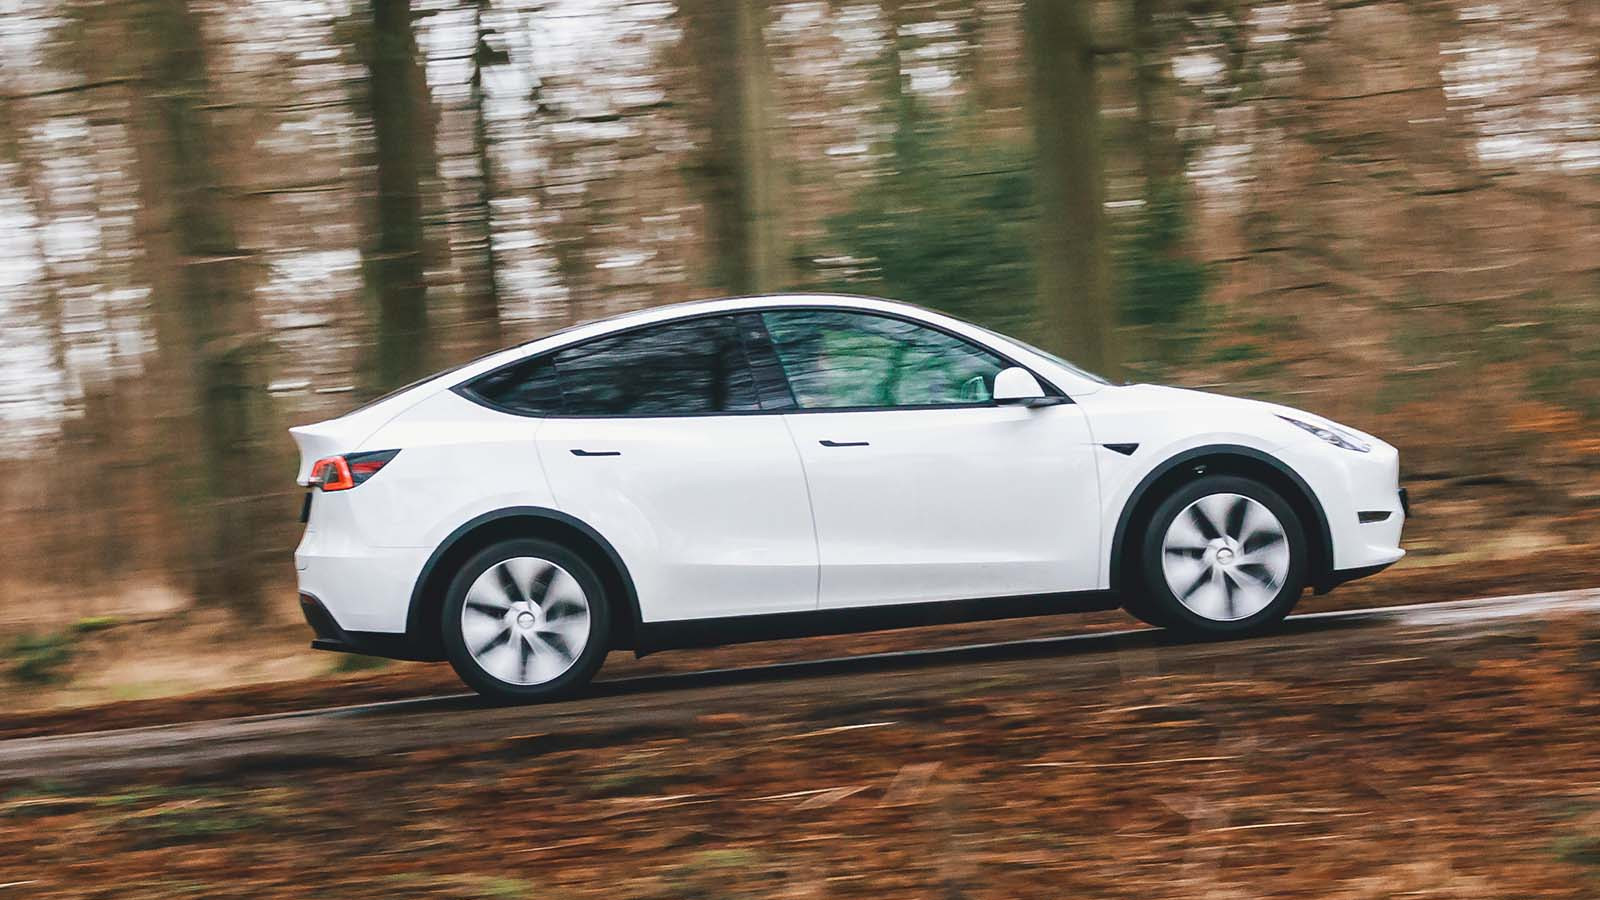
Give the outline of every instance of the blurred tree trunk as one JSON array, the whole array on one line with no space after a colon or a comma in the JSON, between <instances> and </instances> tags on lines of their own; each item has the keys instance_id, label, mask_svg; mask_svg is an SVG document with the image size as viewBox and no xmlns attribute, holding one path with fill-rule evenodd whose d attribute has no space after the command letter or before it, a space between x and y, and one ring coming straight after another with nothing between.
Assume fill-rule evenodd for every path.
<instances>
[{"instance_id":1,"label":"blurred tree trunk","mask_svg":"<svg viewBox=\"0 0 1600 900\"><path fill-rule=\"evenodd\" d=\"M1039 213L1038 261L1040 318L1047 346L1091 369L1115 378L1121 365L1108 264L1100 128L1089 0L1027 0L1024 11L1029 54Z\"/></svg>"},{"instance_id":2,"label":"blurred tree trunk","mask_svg":"<svg viewBox=\"0 0 1600 900\"><path fill-rule=\"evenodd\" d=\"M371 39L366 55L370 112L374 135L377 194L365 264L369 288L375 296L378 310L376 377L378 390L387 390L427 374L429 345L427 296L424 265L424 236L420 181L426 148L420 147L420 94L425 82L419 67L409 0L371 0Z\"/></svg>"},{"instance_id":3,"label":"blurred tree trunk","mask_svg":"<svg viewBox=\"0 0 1600 900\"><path fill-rule=\"evenodd\" d=\"M501 342L498 279L498 262L494 245L494 224L492 204L495 194L493 151L485 106L486 96L484 81L487 70L508 60L506 53L491 46L489 39L491 32L484 25L483 14L490 0L478 0L475 4L475 44L469 101L472 109L474 151L479 172L477 205L480 254L467 268L467 316L474 329L479 348L486 351L498 347Z\"/></svg>"},{"instance_id":4,"label":"blurred tree trunk","mask_svg":"<svg viewBox=\"0 0 1600 900\"><path fill-rule=\"evenodd\" d=\"M196 414L174 416L169 427L193 434L192 442L179 435L166 450L170 456L186 445L196 448L199 459L164 460L180 475L171 499L184 504L197 600L225 605L250 619L262 614L261 573L255 548L265 532L261 491L266 455L258 442L273 426L259 359L263 339L255 316L246 256L238 245L230 206L217 165L223 134L209 122L205 45L198 17L184 0L148 0L129 7L131 31L144 71L144 82L134 93L134 113L130 120L140 172L145 248L161 271L152 279L152 302L164 388L189 401Z\"/></svg>"},{"instance_id":5,"label":"blurred tree trunk","mask_svg":"<svg viewBox=\"0 0 1600 900\"><path fill-rule=\"evenodd\" d=\"M704 103L707 136L701 164L706 183L708 246L716 288L736 295L776 291L790 280L779 196L785 192L771 148L775 105L763 32L767 14L766 0L681 0L680 9Z\"/></svg>"},{"instance_id":6,"label":"blurred tree trunk","mask_svg":"<svg viewBox=\"0 0 1600 900\"><path fill-rule=\"evenodd\" d=\"M1144 184L1144 197L1148 203L1168 196L1177 189L1183 170L1182 154L1168 101L1167 74L1170 58L1159 16L1161 0L1132 0L1132 60L1135 101L1135 142Z\"/></svg>"}]
</instances>

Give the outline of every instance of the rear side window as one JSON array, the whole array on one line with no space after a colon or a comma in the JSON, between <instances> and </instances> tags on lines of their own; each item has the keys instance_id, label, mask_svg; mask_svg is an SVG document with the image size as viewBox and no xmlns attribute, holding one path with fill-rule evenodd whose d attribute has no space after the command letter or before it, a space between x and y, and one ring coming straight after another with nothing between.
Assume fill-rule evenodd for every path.
<instances>
[{"instance_id":1,"label":"rear side window","mask_svg":"<svg viewBox=\"0 0 1600 900\"><path fill-rule=\"evenodd\" d=\"M760 408L754 383L738 333L730 317L717 317L662 324L592 341L490 373L469 385L467 392L497 407L526 415L647 417L748 411Z\"/></svg>"}]
</instances>

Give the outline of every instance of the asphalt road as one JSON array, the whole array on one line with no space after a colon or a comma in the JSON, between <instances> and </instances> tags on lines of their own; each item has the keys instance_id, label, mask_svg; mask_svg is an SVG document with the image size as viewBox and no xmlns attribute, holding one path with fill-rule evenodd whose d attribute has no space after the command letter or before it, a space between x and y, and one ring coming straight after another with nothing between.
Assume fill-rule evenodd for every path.
<instances>
[{"instance_id":1,"label":"asphalt road","mask_svg":"<svg viewBox=\"0 0 1600 900\"><path fill-rule=\"evenodd\" d=\"M1074 689L1135 674L1210 666L1246 674L1256 661L1292 664L1298 650L1348 646L1351 661L1380 646L1385 655L1400 649L1421 655L1448 653L1451 642L1493 634L1537 634L1554 617L1600 611L1600 589L1295 616L1274 633L1252 639L1208 643L1184 642L1158 631L1142 629L677 674L600 680L579 699L541 706L497 706L465 693L326 709L139 728L0 741L0 782L39 778L115 779L137 771L174 770L200 775L327 766L361 767L364 759L432 747L540 736L550 741L587 746L620 745L656 734L691 731L708 716L737 715L752 720L778 715L798 701L838 703L961 689L1002 679L1038 687L1071 683Z\"/></svg>"}]
</instances>

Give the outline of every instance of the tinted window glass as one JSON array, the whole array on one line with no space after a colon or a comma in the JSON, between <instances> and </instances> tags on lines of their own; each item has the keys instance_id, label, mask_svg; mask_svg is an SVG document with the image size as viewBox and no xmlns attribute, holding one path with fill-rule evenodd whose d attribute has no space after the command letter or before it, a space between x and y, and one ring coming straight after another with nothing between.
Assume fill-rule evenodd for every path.
<instances>
[{"instance_id":1,"label":"tinted window glass","mask_svg":"<svg viewBox=\"0 0 1600 900\"><path fill-rule=\"evenodd\" d=\"M788 310L763 313L763 319L800 408L849 408L977 404L991 401L995 376L1009 365L996 355L962 339L905 320L869 314L826 310Z\"/></svg>"},{"instance_id":2,"label":"tinted window glass","mask_svg":"<svg viewBox=\"0 0 1600 900\"><path fill-rule=\"evenodd\" d=\"M555 354L567 414L635 416L689 414L755 410L759 408L753 382L736 328L729 318L709 318L650 327L591 342Z\"/></svg>"},{"instance_id":3,"label":"tinted window glass","mask_svg":"<svg viewBox=\"0 0 1600 900\"><path fill-rule=\"evenodd\" d=\"M738 334L732 320L724 317L678 322L634 330L616 336L592 341L489 374L472 384L471 391L491 403L528 415L577 415L638 416L700 414L759 409L755 387Z\"/></svg>"},{"instance_id":4,"label":"tinted window glass","mask_svg":"<svg viewBox=\"0 0 1600 900\"><path fill-rule=\"evenodd\" d=\"M468 387L471 393L493 404L522 414L539 416L559 414L562 407L562 396L552 360L548 357L540 357L492 372L476 380Z\"/></svg>"}]
</instances>

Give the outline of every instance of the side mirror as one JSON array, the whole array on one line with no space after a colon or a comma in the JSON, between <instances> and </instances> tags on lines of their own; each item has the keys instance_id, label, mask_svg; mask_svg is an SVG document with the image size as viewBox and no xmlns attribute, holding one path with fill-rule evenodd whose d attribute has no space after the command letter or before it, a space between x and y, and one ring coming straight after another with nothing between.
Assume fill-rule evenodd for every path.
<instances>
[{"instance_id":1,"label":"side mirror","mask_svg":"<svg viewBox=\"0 0 1600 900\"><path fill-rule=\"evenodd\" d=\"M1003 370L997 374L994 381L993 400L998 405L1034 407L1052 405L1062 402L1063 398L1047 396L1038 381L1030 372L1020 367L1012 367Z\"/></svg>"}]
</instances>

